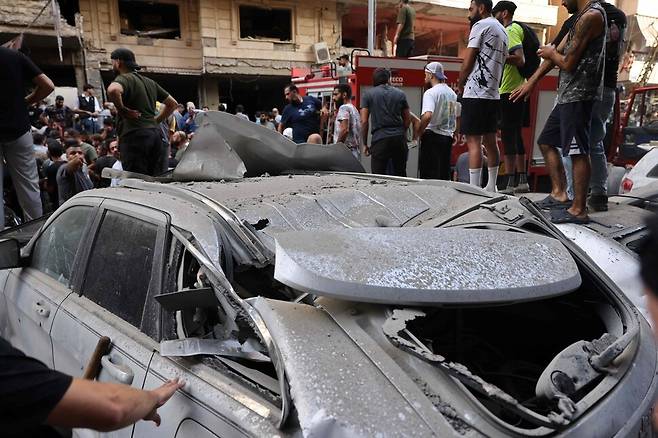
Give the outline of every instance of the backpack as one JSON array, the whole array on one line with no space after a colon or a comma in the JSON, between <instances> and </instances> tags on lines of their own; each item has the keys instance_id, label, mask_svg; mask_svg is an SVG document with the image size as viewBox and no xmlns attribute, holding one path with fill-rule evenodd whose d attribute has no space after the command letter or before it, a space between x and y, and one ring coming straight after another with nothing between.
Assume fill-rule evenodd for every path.
<instances>
[{"instance_id":1,"label":"backpack","mask_svg":"<svg viewBox=\"0 0 658 438\"><path fill-rule=\"evenodd\" d=\"M538 68L540 64L540 58L537 52L540 46L539 40L536 34L529 26L522 22L514 21L517 24L523 29L523 50L525 61L524 66L518 68L520 74L527 79L531 77Z\"/></svg>"}]
</instances>

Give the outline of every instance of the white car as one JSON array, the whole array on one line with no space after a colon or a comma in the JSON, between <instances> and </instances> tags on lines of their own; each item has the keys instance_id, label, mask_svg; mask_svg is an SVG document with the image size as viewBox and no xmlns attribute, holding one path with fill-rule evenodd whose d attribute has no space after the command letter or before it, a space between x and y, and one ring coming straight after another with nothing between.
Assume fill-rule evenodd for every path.
<instances>
[{"instance_id":1,"label":"white car","mask_svg":"<svg viewBox=\"0 0 658 438\"><path fill-rule=\"evenodd\" d=\"M632 193L636 190L652 183L658 182L658 148L654 147L646 153L626 175L622 180L621 187L621 193Z\"/></svg>"}]
</instances>

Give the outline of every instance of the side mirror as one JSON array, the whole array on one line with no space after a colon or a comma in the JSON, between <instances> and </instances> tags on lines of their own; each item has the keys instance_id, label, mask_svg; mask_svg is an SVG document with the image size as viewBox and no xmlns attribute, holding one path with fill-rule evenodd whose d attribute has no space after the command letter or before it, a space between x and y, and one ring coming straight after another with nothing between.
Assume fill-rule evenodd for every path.
<instances>
[{"instance_id":1,"label":"side mirror","mask_svg":"<svg viewBox=\"0 0 658 438\"><path fill-rule=\"evenodd\" d=\"M21 258L19 242L15 239L0 239L0 270L7 269L16 268L21 266Z\"/></svg>"}]
</instances>

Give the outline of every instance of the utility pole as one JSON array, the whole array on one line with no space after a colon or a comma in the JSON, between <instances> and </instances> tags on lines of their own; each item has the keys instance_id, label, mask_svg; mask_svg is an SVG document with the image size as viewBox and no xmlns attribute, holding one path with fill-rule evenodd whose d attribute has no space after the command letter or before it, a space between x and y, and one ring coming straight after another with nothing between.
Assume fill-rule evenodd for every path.
<instances>
[{"instance_id":1,"label":"utility pole","mask_svg":"<svg viewBox=\"0 0 658 438\"><path fill-rule=\"evenodd\" d=\"M374 53L375 45L376 19L376 0L368 0L368 31L367 48L372 55Z\"/></svg>"}]
</instances>

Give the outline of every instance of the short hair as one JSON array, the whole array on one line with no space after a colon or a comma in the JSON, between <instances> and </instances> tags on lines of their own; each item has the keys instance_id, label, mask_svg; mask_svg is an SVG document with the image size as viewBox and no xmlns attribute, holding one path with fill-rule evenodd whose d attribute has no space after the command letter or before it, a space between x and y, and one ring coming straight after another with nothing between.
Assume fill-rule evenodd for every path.
<instances>
[{"instance_id":1,"label":"short hair","mask_svg":"<svg viewBox=\"0 0 658 438\"><path fill-rule=\"evenodd\" d=\"M32 134L33 140L33 144L38 145L43 145L46 139L46 137L45 135L38 132L36 132Z\"/></svg>"},{"instance_id":2,"label":"short hair","mask_svg":"<svg viewBox=\"0 0 658 438\"><path fill-rule=\"evenodd\" d=\"M63 148L60 142L56 140L52 139L49 139L47 145L48 151L48 155L51 157L59 157L64 153Z\"/></svg>"},{"instance_id":3,"label":"short hair","mask_svg":"<svg viewBox=\"0 0 658 438\"><path fill-rule=\"evenodd\" d=\"M114 126L114 120L110 117L106 117L105 119L104 117L103 123L104 125L113 126Z\"/></svg>"},{"instance_id":4,"label":"short hair","mask_svg":"<svg viewBox=\"0 0 658 438\"><path fill-rule=\"evenodd\" d=\"M83 91L87 91L88 89L92 89L96 88L92 85L88 83L86 83L83 87Z\"/></svg>"},{"instance_id":5,"label":"short hair","mask_svg":"<svg viewBox=\"0 0 658 438\"><path fill-rule=\"evenodd\" d=\"M298 87L294 84L290 83L283 89L288 89L289 91L293 91L298 92Z\"/></svg>"},{"instance_id":6,"label":"short hair","mask_svg":"<svg viewBox=\"0 0 658 438\"><path fill-rule=\"evenodd\" d=\"M80 135L80 132L73 128L68 128L70 129L66 129L65 132L68 136L72 137L76 137Z\"/></svg>"},{"instance_id":7,"label":"short hair","mask_svg":"<svg viewBox=\"0 0 658 438\"><path fill-rule=\"evenodd\" d=\"M373 75L373 86L377 86L388 83L390 79L391 75L389 70L385 68L379 67L374 70Z\"/></svg>"},{"instance_id":8,"label":"short hair","mask_svg":"<svg viewBox=\"0 0 658 438\"><path fill-rule=\"evenodd\" d=\"M334 90L338 90L339 93L346 93L348 99L352 98L352 92L351 87L347 84L339 84L334 87Z\"/></svg>"},{"instance_id":9,"label":"short hair","mask_svg":"<svg viewBox=\"0 0 658 438\"><path fill-rule=\"evenodd\" d=\"M344 59L349 60L349 56L347 54L343 54L341 55L340 55L338 59Z\"/></svg>"},{"instance_id":10,"label":"short hair","mask_svg":"<svg viewBox=\"0 0 658 438\"><path fill-rule=\"evenodd\" d=\"M64 144L65 148L65 150L67 150L72 147L81 147L75 139L67 139Z\"/></svg>"},{"instance_id":11,"label":"short hair","mask_svg":"<svg viewBox=\"0 0 658 438\"><path fill-rule=\"evenodd\" d=\"M640 274L646 287L658 298L658 270L656 269L658 266L658 215L653 215L646 223L649 233L644 239L640 246L638 253L640 257Z\"/></svg>"},{"instance_id":12,"label":"short hair","mask_svg":"<svg viewBox=\"0 0 658 438\"><path fill-rule=\"evenodd\" d=\"M240 112L240 113L244 112L244 108L243 105L239 104L237 106L236 104L235 110L236 112Z\"/></svg>"},{"instance_id":13,"label":"short hair","mask_svg":"<svg viewBox=\"0 0 658 438\"><path fill-rule=\"evenodd\" d=\"M486 12L490 14L493 8L493 4L492 0L470 0L474 3L479 6L484 6Z\"/></svg>"},{"instance_id":14,"label":"short hair","mask_svg":"<svg viewBox=\"0 0 658 438\"><path fill-rule=\"evenodd\" d=\"M61 95L57 95L55 99L56 100L64 100L64 97Z\"/></svg>"},{"instance_id":15,"label":"short hair","mask_svg":"<svg viewBox=\"0 0 658 438\"><path fill-rule=\"evenodd\" d=\"M218 111L225 112L226 110L226 106L222 103L221 102L218 106Z\"/></svg>"}]
</instances>

